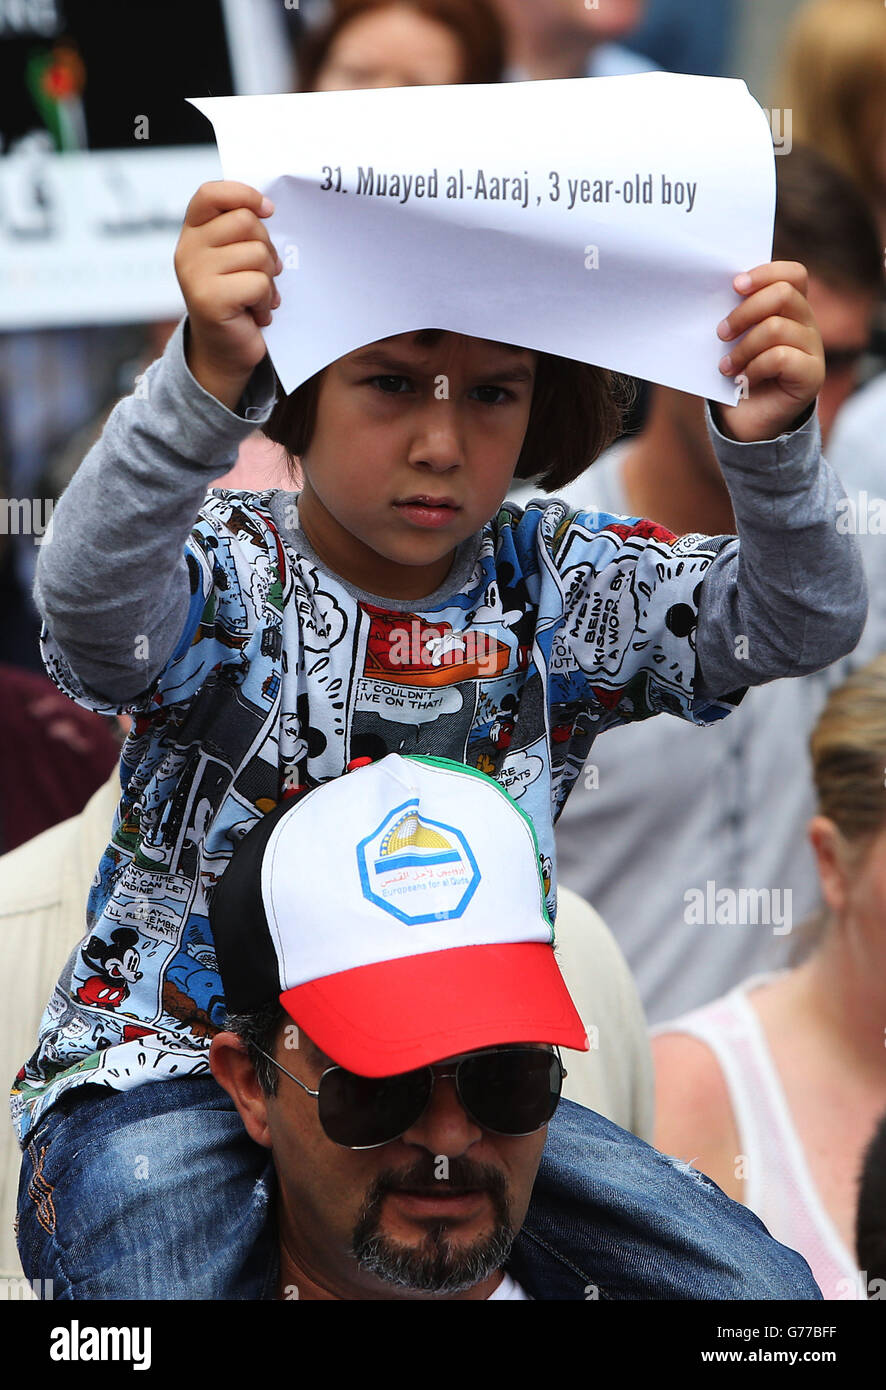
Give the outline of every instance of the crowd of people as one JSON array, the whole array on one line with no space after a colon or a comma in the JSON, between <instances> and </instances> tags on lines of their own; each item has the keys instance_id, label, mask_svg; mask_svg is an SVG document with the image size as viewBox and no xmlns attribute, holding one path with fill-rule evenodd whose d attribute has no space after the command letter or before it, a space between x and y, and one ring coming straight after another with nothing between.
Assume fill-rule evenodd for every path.
<instances>
[{"instance_id":1,"label":"crowd of people","mask_svg":"<svg viewBox=\"0 0 886 1390\"><path fill-rule=\"evenodd\" d=\"M52 1281L62 1298L864 1298L886 1296L886 1086L883 964L886 916L886 460L886 12L876 0L808 0L797 7L764 102L791 117L791 141L776 156L777 204L771 265L753 268L731 326L730 352L752 379L748 399L728 409L660 385L626 383L600 368L433 328L387 340L367 396L348 353L286 398L260 336L279 301L267 198L237 183L203 184L190 203L175 258L186 313L178 322L9 336L0 347L1 482L53 503L51 544L1 534L0 696L9 741L0 790L0 896L13 1122L4 1156L1 1273ZM293 91L617 76L658 69L723 74L734 7L635 0L336 0L297 31ZM364 653L409 616L442 633L456 615L466 661L449 676L469 714L407 729L360 706ZM564 634L589 590L568 581L577 562L601 591L618 570L646 594L645 641L626 631L617 682L577 663ZM501 790L509 757L530 749L544 772L518 804ZM509 372L508 403L480 424L474 392ZM474 660L481 623L502 648L494 679ZM320 582L345 639L325 637ZM443 369L451 384L445 409L428 386ZM199 1162L199 1192L182 1179Z\"/></svg>"}]
</instances>

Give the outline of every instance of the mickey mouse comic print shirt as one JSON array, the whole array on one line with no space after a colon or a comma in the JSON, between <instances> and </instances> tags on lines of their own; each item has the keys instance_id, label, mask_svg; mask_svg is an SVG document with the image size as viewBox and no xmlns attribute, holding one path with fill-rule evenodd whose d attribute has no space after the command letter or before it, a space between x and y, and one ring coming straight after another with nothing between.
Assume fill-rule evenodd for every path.
<instances>
[{"instance_id":1,"label":"mickey mouse comic print shirt","mask_svg":"<svg viewBox=\"0 0 886 1390\"><path fill-rule=\"evenodd\" d=\"M14 1084L12 1110L23 1140L40 1115L67 1089L88 1082L122 1090L151 1080L206 1072L209 1039L225 1022L224 1000L208 922L208 903L235 845L289 790L343 775L351 759L397 751L458 759L497 778L535 821L552 918L556 907L553 825L598 733L664 711L704 724L718 720L739 700L740 690L715 699L700 690L695 644L702 582L713 566L735 567L736 538L676 537L653 523L594 513L571 513L565 503L547 500L520 509L506 505L483 530L460 546L444 589L415 605L362 593L325 570L299 527L297 493L209 492L185 550L192 588L189 618L171 657L143 695L126 707L135 718L121 757L121 795L111 834L88 899L83 939L68 961L44 1013L37 1048ZM84 685L45 626L41 648L52 679L78 703L105 714L121 710Z\"/></svg>"}]
</instances>

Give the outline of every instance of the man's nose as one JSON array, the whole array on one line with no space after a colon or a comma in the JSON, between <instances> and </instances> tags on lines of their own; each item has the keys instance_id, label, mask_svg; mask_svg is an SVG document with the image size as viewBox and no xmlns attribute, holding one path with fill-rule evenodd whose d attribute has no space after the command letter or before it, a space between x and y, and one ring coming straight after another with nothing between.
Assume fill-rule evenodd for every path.
<instances>
[{"instance_id":1,"label":"man's nose","mask_svg":"<svg viewBox=\"0 0 886 1390\"><path fill-rule=\"evenodd\" d=\"M482 1138L484 1131L467 1113L458 1098L454 1077L436 1076L431 1098L422 1116L401 1137L403 1142L420 1145L433 1154L454 1157L461 1155Z\"/></svg>"}]
</instances>

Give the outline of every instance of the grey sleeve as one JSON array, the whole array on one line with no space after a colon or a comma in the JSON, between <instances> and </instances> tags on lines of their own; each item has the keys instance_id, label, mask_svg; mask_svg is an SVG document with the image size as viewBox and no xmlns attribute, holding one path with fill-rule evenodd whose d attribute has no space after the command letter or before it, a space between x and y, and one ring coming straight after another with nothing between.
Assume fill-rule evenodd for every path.
<instances>
[{"instance_id":1,"label":"grey sleeve","mask_svg":"<svg viewBox=\"0 0 886 1390\"><path fill-rule=\"evenodd\" d=\"M84 687L120 704L143 693L166 664L184 628L190 601L190 581L183 549L211 481L232 467L241 442L271 415L277 386L269 357L258 364L234 413L202 388L191 375L185 359L186 316L178 323L163 353L148 367L135 392L116 404L99 439L89 451L54 509L50 542L41 546L33 594L45 623Z\"/></svg>"},{"instance_id":2,"label":"grey sleeve","mask_svg":"<svg viewBox=\"0 0 886 1390\"><path fill-rule=\"evenodd\" d=\"M744 687L818 671L845 656L859 641L867 616L867 591L860 550L854 537L837 531L838 501L845 496L841 483L821 454L819 425L815 409L803 424L773 441L745 444L728 439L715 427L708 403L706 407L708 430L731 497L738 535L723 547L702 580L698 620L696 693L716 698Z\"/></svg>"}]
</instances>

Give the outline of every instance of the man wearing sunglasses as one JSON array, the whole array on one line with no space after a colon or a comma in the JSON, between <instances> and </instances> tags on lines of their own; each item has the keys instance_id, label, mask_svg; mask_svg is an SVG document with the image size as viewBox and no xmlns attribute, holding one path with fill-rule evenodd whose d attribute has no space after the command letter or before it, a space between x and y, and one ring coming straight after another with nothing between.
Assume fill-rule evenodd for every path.
<instances>
[{"instance_id":1,"label":"man wearing sunglasses","mask_svg":"<svg viewBox=\"0 0 886 1390\"><path fill-rule=\"evenodd\" d=\"M213 1070L235 1100L252 1138L273 1148L279 1183L280 1261L276 1296L322 1299L523 1298L528 1296L502 1269L525 1216L545 1139L545 1125L559 1098L561 1067L555 1054L546 1049L520 1048L477 1052L397 1078L366 1078L337 1067L301 1036L301 1050L286 1056L312 1083L300 1102L293 1093L306 1084L287 1069L273 1098L258 1094L250 1064L223 1039L214 1044ZM318 1126L317 1103L322 1116L326 1090L334 1093ZM396 1132L389 1140L373 1143L379 1134ZM490 1129L487 1112L504 1129ZM315 1097L312 1125L309 1096Z\"/></svg>"},{"instance_id":2,"label":"man wearing sunglasses","mask_svg":"<svg viewBox=\"0 0 886 1390\"><path fill-rule=\"evenodd\" d=\"M775 1243L756 1219L709 1183L593 1113L559 1098L564 1071L557 1046L586 1050L588 1039L556 964L532 822L496 781L447 759L390 756L278 806L240 844L213 896L211 918L231 1027L212 1039L210 1069L233 1100L250 1138L272 1155L242 1222L254 1224L256 1297L322 1299L817 1298L819 1293L802 1258Z\"/></svg>"}]
</instances>

